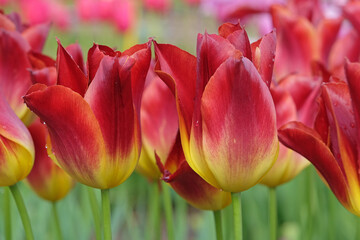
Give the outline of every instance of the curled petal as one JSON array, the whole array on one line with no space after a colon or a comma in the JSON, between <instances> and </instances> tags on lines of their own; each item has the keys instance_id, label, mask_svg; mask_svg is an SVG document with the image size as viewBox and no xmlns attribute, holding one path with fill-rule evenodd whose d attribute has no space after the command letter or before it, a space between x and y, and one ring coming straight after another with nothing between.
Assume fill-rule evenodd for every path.
<instances>
[{"instance_id":1,"label":"curled petal","mask_svg":"<svg viewBox=\"0 0 360 240\"><path fill-rule=\"evenodd\" d=\"M194 131L197 125L193 126L190 145L191 149L191 160L187 159L191 167L210 184L229 192L238 192L243 191L258 183L275 162L278 151L278 146L275 110L272 98L268 89L253 64L246 58L228 58L218 69L210 80L204 92L201 102L202 128L202 136L198 131Z\"/></svg>"},{"instance_id":2,"label":"curled petal","mask_svg":"<svg viewBox=\"0 0 360 240\"><path fill-rule=\"evenodd\" d=\"M275 31L272 31L264 36L256 42L252 43L251 45L252 53L253 57L252 57L254 65L258 70L263 80L264 80L269 88L272 81L274 62L275 58L276 40L276 35Z\"/></svg>"},{"instance_id":3,"label":"curled petal","mask_svg":"<svg viewBox=\"0 0 360 240\"><path fill-rule=\"evenodd\" d=\"M105 159L105 145L99 124L95 116L90 107L79 94L64 86L53 86L47 87L43 85L37 84L30 89L28 94L23 98L28 107L40 117L41 121L46 123L50 135L53 151L59 164L67 173L78 181L89 186L100 188L107 188L109 183L102 176L100 170Z\"/></svg>"},{"instance_id":4,"label":"curled petal","mask_svg":"<svg viewBox=\"0 0 360 240\"><path fill-rule=\"evenodd\" d=\"M228 40L237 50L241 51L244 56L251 60L252 60L252 52L249 39L245 29L240 26L240 23L234 24L229 23L225 23L219 27L219 35Z\"/></svg>"},{"instance_id":5,"label":"curled petal","mask_svg":"<svg viewBox=\"0 0 360 240\"><path fill-rule=\"evenodd\" d=\"M93 79L94 78L99 66L102 59L105 55L111 56L115 56L116 54L116 52L114 50L107 46L103 45L93 44L93 46L89 49L88 53L87 62L87 66L89 79L90 83Z\"/></svg>"},{"instance_id":6,"label":"curled petal","mask_svg":"<svg viewBox=\"0 0 360 240\"><path fill-rule=\"evenodd\" d=\"M349 194L348 196L349 188L347 182L336 160L330 150L322 140L320 136L312 129L299 122L291 122L282 127L278 132L281 143L299 153L309 160L321 174L335 195L342 204L349 209Z\"/></svg>"},{"instance_id":7,"label":"curled petal","mask_svg":"<svg viewBox=\"0 0 360 240\"><path fill-rule=\"evenodd\" d=\"M3 96L0 93L0 186L10 186L25 178L29 173L33 165L35 152L33 142L30 133L21 121L15 114L10 107Z\"/></svg>"}]
</instances>

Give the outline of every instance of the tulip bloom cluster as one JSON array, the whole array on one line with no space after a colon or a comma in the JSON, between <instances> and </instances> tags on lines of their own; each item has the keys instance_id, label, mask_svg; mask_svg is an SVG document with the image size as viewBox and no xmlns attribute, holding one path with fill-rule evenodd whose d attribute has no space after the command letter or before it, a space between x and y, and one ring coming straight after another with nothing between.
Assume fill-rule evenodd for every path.
<instances>
[{"instance_id":1,"label":"tulip bloom cluster","mask_svg":"<svg viewBox=\"0 0 360 240\"><path fill-rule=\"evenodd\" d=\"M16 21L18 15L0 15L0 186L12 186L27 177L27 182L40 197L55 202L67 195L76 181L91 187L101 189L104 199L108 199L108 190L123 183L136 170L152 181L162 180L191 205L199 209L218 211L231 204L231 193L242 192L260 183L273 188L289 181L311 162L341 203L354 214L360 215L359 145L360 141L360 77L359 22L353 9L360 9L359 3L353 2L344 7L344 15L355 27L340 31L343 18L326 19L318 6L311 10L302 5L303 11L297 11L292 0L288 5L272 5L258 11L271 16L275 29L252 43L240 22L221 24L217 34L198 34L196 56L170 44L159 43L153 39L120 52L104 45L95 44L88 50L86 62L78 43L63 47L59 39L56 60L41 53L50 25L25 26ZM105 229L105 237L111 236L111 230ZM103 224L105 228L112 224Z\"/></svg>"}]
</instances>

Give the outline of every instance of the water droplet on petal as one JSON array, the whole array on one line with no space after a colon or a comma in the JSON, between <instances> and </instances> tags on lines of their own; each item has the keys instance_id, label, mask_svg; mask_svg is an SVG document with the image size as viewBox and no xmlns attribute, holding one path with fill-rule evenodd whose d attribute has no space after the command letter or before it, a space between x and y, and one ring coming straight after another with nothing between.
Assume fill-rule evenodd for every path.
<instances>
[{"instance_id":1,"label":"water droplet on petal","mask_svg":"<svg viewBox=\"0 0 360 240\"><path fill-rule=\"evenodd\" d=\"M355 123L353 122L351 122L350 125L352 128L355 128Z\"/></svg>"},{"instance_id":2,"label":"water droplet on petal","mask_svg":"<svg viewBox=\"0 0 360 240\"><path fill-rule=\"evenodd\" d=\"M199 122L198 119L195 123L195 127L199 127Z\"/></svg>"}]
</instances>

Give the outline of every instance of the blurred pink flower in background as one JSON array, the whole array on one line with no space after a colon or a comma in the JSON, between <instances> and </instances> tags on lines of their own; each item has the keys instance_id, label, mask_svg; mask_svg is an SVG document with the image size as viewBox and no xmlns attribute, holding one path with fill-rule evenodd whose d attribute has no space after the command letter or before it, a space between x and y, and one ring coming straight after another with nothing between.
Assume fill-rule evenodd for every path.
<instances>
[{"instance_id":1,"label":"blurred pink flower in background","mask_svg":"<svg viewBox=\"0 0 360 240\"><path fill-rule=\"evenodd\" d=\"M132 27L136 18L135 10L136 6L134 1L126 0L76 0L76 8L77 14L80 19L84 21L106 21L111 23L115 25L118 30L122 32L126 31Z\"/></svg>"},{"instance_id":2,"label":"blurred pink flower in background","mask_svg":"<svg viewBox=\"0 0 360 240\"><path fill-rule=\"evenodd\" d=\"M143 0L144 7L149 10L151 10L161 12L166 12L171 8L172 2L171 0Z\"/></svg>"},{"instance_id":3,"label":"blurred pink flower in background","mask_svg":"<svg viewBox=\"0 0 360 240\"><path fill-rule=\"evenodd\" d=\"M40 23L51 22L58 27L62 29L67 29L70 25L70 21L71 19L69 10L62 1L54 0L19 0L19 6L23 15L31 25Z\"/></svg>"}]
</instances>

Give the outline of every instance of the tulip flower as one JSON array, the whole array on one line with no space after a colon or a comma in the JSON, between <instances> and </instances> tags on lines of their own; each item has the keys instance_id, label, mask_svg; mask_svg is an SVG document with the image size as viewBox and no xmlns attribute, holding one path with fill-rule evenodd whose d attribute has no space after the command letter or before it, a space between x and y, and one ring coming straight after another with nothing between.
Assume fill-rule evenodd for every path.
<instances>
[{"instance_id":1,"label":"tulip flower","mask_svg":"<svg viewBox=\"0 0 360 240\"><path fill-rule=\"evenodd\" d=\"M208 34L198 36L197 58L171 45L155 43L155 51L158 62L157 73L171 88L176 96L182 145L186 159L191 168L206 181L215 187L230 192L241 192L257 184L275 162L278 151L278 143L276 129L275 108L267 85L271 82L269 67L272 68L274 48L274 33L270 34L255 44L256 48L252 51L245 31L238 25L224 24L219 29L220 35ZM253 59L258 70L249 59Z\"/></svg>"},{"instance_id":2,"label":"tulip flower","mask_svg":"<svg viewBox=\"0 0 360 240\"><path fill-rule=\"evenodd\" d=\"M279 131L279 137L281 142L285 145L298 152L308 159L315 166L322 178L330 188L341 203L351 212L360 216L360 203L359 199L360 189L358 161L359 131L359 109L360 104L359 97L360 91L358 82L360 70L360 63L347 63L345 69L348 85L343 82L333 82L322 85L322 93L320 101L320 109L315 124L315 129L310 128L299 122L291 122L282 127Z\"/></svg>"},{"instance_id":3,"label":"tulip flower","mask_svg":"<svg viewBox=\"0 0 360 240\"><path fill-rule=\"evenodd\" d=\"M309 165L308 161L298 154L284 146L285 145L280 144L279 151L279 155L276 162L269 172L265 176L261 181L261 183L269 187L275 187L289 181L299 174L305 167ZM294 121L298 119L298 117L296 105L292 97L288 91L281 85L286 82L281 82L279 85L271 89L271 93L274 101L276 112L277 126L279 127L283 126L286 122Z\"/></svg>"},{"instance_id":4,"label":"tulip flower","mask_svg":"<svg viewBox=\"0 0 360 240\"><path fill-rule=\"evenodd\" d=\"M150 66L146 82L148 82L147 86L144 91L142 99L141 110L142 143L142 149L139 162L137 169L143 175L152 180L157 180L160 178L161 174L157 166L154 153L155 151L161 160L165 162L175 142L177 131L178 133L178 120L175 99L172 93L169 89L154 72L153 68Z\"/></svg>"},{"instance_id":5,"label":"tulip flower","mask_svg":"<svg viewBox=\"0 0 360 240\"><path fill-rule=\"evenodd\" d=\"M321 62L326 68L328 64L328 58L332 47L337 38L337 36L342 20L341 18L337 19L321 19L318 24L314 25L310 20L303 16L298 15L286 7L278 5L271 6L271 13L274 27L277 29L277 38L278 38L274 70L277 79L280 79L292 73L296 73L307 76L312 76L312 70L313 62Z\"/></svg>"},{"instance_id":6,"label":"tulip flower","mask_svg":"<svg viewBox=\"0 0 360 240\"><path fill-rule=\"evenodd\" d=\"M28 176L27 181L30 185L33 190L41 197L47 200L52 201L57 201L61 199L67 195L74 185L73 179L59 167L58 167L48 155L47 149L50 145L46 143L48 136L46 127L43 123L42 125L38 119L28 127L34 142L35 150L35 161L32 170Z\"/></svg>"},{"instance_id":7,"label":"tulip flower","mask_svg":"<svg viewBox=\"0 0 360 240\"><path fill-rule=\"evenodd\" d=\"M25 178L29 174L34 162L34 145L30 133L21 121L15 114L3 96L0 93L0 137L1 141L0 150L0 186L10 186L15 184Z\"/></svg>"},{"instance_id":8,"label":"tulip flower","mask_svg":"<svg viewBox=\"0 0 360 240\"><path fill-rule=\"evenodd\" d=\"M58 58L58 85L49 87L39 84L33 86L24 99L29 108L36 113L48 128L54 154L60 166L71 176L78 181L89 186L102 189L112 188L120 184L128 178L135 168L140 152L141 143L139 122L140 100L146 75L150 60L150 44L137 45L123 53L117 52L115 56L103 55L97 59L99 64L89 65L89 73L95 70L96 74L87 89L87 78L64 48L59 43ZM89 50L89 58L95 58Z\"/></svg>"},{"instance_id":9,"label":"tulip flower","mask_svg":"<svg viewBox=\"0 0 360 240\"><path fill-rule=\"evenodd\" d=\"M23 27L17 14L12 14L10 17L0 13L0 92L5 98L18 117L26 124L30 124L33 119L32 115L23 102L22 97L30 87L32 83L29 71L32 67L29 54L39 54L43 47L49 30L49 24L42 25Z\"/></svg>"}]
</instances>

